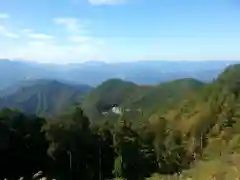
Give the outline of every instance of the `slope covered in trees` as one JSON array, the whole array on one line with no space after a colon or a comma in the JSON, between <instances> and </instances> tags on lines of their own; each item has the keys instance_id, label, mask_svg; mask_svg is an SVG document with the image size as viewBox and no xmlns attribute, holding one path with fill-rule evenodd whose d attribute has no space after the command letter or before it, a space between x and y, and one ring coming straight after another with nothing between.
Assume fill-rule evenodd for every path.
<instances>
[{"instance_id":1,"label":"slope covered in trees","mask_svg":"<svg viewBox=\"0 0 240 180\"><path fill-rule=\"evenodd\" d=\"M16 179L22 176L29 178L34 172L41 170L49 177L59 179L81 179L88 180L121 178L133 180L149 178L156 179L201 179L206 180L214 177L218 179L223 178L231 180L240 176L240 165L238 161L240 154L240 88L239 84L240 70L240 64L227 68L213 83L204 85L190 79L181 80L164 84L161 90L168 98L167 93L173 94L176 99L170 103L164 99L165 103L159 102L159 109L154 112L149 119L145 119L144 123L140 123L133 127L132 120L122 115L114 125L107 122L99 125L91 123L80 107L76 109L66 117L53 120L48 120L34 116L26 115L17 111L5 109L0 112L0 158L4 164L9 163L0 174L1 179L6 177ZM136 92L139 87L131 83L127 83L128 88L125 92L125 83L114 79L114 86L103 85L106 95L110 95L115 86L122 90L116 92L110 99L118 100L119 104L124 104L126 99L116 98L118 96L126 97L127 92ZM147 96L153 92L152 87L146 87L142 93ZM96 96L96 99L105 94L104 92L98 91L100 95ZM152 99L159 100L156 95L152 94ZM160 85L153 88L160 89ZM149 104L145 103L147 109ZM191 87L188 93L189 86Z\"/></svg>"},{"instance_id":2,"label":"slope covered in trees","mask_svg":"<svg viewBox=\"0 0 240 180\"><path fill-rule=\"evenodd\" d=\"M195 159L196 157L194 168L183 172L182 177L190 176L194 179L208 179L212 176L218 179L234 179L240 177L240 166L237 162L239 158L240 148L239 150L240 130L240 85L239 81L240 77L240 65L229 66L213 83L207 85L198 93L194 96L181 103L176 109L172 110L165 114L165 118L174 124L175 128L179 130L184 135L187 137L187 147L190 147L191 151L196 154ZM156 119L158 115L154 115L152 119Z\"/></svg>"},{"instance_id":3,"label":"slope covered in trees","mask_svg":"<svg viewBox=\"0 0 240 180\"><path fill-rule=\"evenodd\" d=\"M213 121L211 121L206 118L207 123L224 123L221 121L230 121L235 115L238 116L239 106L239 93L240 87L239 83L240 71L240 65L234 65L236 66L231 66L224 71L213 83L207 85L199 92L190 98L187 99L179 105L176 109L169 111L166 115L170 118L177 120L179 123L188 124L194 124L199 122L203 124L202 117L208 117ZM187 118L188 123L185 122ZM190 125L189 129L192 129Z\"/></svg>"},{"instance_id":4,"label":"slope covered in trees","mask_svg":"<svg viewBox=\"0 0 240 180\"><path fill-rule=\"evenodd\" d=\"M78 102L81 97L91 90L91 87L84 85L71 85L62 83L57 81L47 80L39 80L37 81L32 81L16 90L16 89L12 88L13 92L7 96L3 96L0 100L0 107L2 108L6 107L19 109L26 113L32 114L43 115L55 115L62 112L69 108L73 104Z\"/></svg>"},{"instance_id":5,"label":"slope covered in trees","mask_svg":"<svg viewBox=\"0 0 240 180\"><path fill-rule=\"evenodd\" d=\"M154 86L140 86L130 82L123 81L119 79L115 79L109 80L103 83L99 86L91 91L84 99L82 105L83 109L91 120L98 119L115 119L119 117L110 116L109 118L103 115L102 116L102 112L110 110L114 104L121 106L123 110L126 117L136 121L143 120L150 117L150 115L158 111L164 111L176 105L176 103L180 102L200 89L204 86L204 83L193 79L187 78L169 82Z\"/></svg>"}]
</instances>

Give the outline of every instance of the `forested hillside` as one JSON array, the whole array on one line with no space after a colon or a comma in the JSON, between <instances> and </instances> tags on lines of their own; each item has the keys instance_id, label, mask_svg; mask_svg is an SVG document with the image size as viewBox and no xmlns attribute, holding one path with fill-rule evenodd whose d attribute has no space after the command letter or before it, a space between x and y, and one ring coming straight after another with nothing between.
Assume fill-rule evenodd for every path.
<instances>
[{"instance_id":1,"label":"forested hillside","mask_svg":"<svg viewBox=\"0 0 240 180\"><path fill-rule=\"evenodd\" d=\"M211 178L232 180L240 177L240 165L238 161L240 156L240 65L229 66L213 83L205 84L193 79L183 79L154 86L139 86L132 83L116 79L107 81L89 93L82 103L83 109L89 110L85 114L80 106L63 118L58 118L54 120L49 120L26 114L13 110L5 109L0 112L0 158L5 165L0 174L0 180L6 177L16 179L22 176L28 179L35 172L42 170L45 176L62 180L69 179L80 179L87 180L120 178L129 180L154 179L186 179L206 180ZM112 123L108 118L100 124L94 123L102 119L99 112L110 109L113 103L131 109L142 109L143 115L139 116L127 116L123 113ZM85 115L92 112L97 114L91 115L91 120ZM91 107L96 107L93 112ZM146 117L143 112L147 113Z\"/></svg>"},{"instance_id":2,"label":"forested hillside","mask_svg":"<svg viewBox=\"0 0 240 180\"><path fill-rule=\"evenodd\" d=\"M108 119L115 120L119 118L119 116L104 116L101 112L107 111L111 109L112 105L116 104L122 108L124 112L124 116L127 118L131 118L132 122L143 120L150 117L153 113L165 111L174 106L179 102L190 96L194 93L200 90L205 84L201 82L193 79L186 78L165 83L153 86L140 86L133 83L124 81L119 79L115 79L109 80L103 83L99 86L91 91L84 99L82 103L83 108L86 113L91 120L104 120Z\"/></svg>"},{"instance_id":3,"label":"forested hillside","mask_svg":"<svg viewBox=\"0 0 240 180\"><path fill-rule=\"evenodd\" d=\"M65 84L57 81L51 80L38 80L36 81L30 81L25 83L24 86L17 86L17 88L12 87L11 89L6 89L8 90L8 95L7 92L1 92L5 94L0 100L0 107L3 108L5 107L19 109L24 112L30 114L35 114L43 116L49 115L53 116L67 110L71 106L80 101L81 97L90 91L92 87L85 85L75 85Z\"/></svg>"}]
</instances>

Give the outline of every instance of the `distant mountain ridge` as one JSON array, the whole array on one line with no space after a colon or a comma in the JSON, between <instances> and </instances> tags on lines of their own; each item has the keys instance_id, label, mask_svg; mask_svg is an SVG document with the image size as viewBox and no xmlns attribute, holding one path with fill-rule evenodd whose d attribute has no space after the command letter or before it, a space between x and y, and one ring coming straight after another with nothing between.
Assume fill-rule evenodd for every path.
<instances>
[{"instance_id":1,"label":"distant mountain ridge","mask_svg":"<svg viewBox=\"0 0 240 180\"><path fill-rule=\"evenodd\" d=\"M14 93L21 88L37 85L48 83L56 81L63 84L69 85L78 86L79 84L72 82L66 81L60 81L52 79L39 79L35 78L37 79L31 79L23 80L19 81L12 85L7 87L7 88L0 89L0 98ZM80 84L80 86L85 86L90 88L90 86L86 85L84 85Z\"/></svg>"},{"instance_id":2,"label":"distant mountain ridge","mask_svg":"<svg viewBox=\"0 0 240 180\"><path fill-rule=\"evenodd\" d=\"M183 78L193 78L205 82L209 82L216 78L228 65L240 63L237 61L145 61L122 63L107 63L99 61L92 61L84 63L60 65L54 64L45 64L22 61L13 61L5 59L0 60L0 89L6 88L26 79L54 79L63 82L71 82L77 84L87 84L91 86L97 86L109 79L118 78L138 84L149 85L170 81Z\"/></svg>"}]
</instances>

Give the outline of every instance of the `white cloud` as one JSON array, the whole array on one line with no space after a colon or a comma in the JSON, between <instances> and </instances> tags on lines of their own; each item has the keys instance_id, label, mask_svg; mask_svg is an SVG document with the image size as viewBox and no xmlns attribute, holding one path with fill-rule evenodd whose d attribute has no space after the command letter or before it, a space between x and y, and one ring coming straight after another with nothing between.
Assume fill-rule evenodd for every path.
<instances>
[{"instance_id":1,"label":"white cloud","mask_svg":"<svg viewBox=\"0 0 240 180\"><path fill-rule=\"evenodd\" d=\"M53 36L48 34L40 33L36 33L31 29L22 29L21 32L22 34L23 32L24 36L27 36L34 39L43 40L50 40L56 38Z\"/></svg>"},{"instance_id":2,"label":"white cloud","mask_svg":"<svg viewBox=\"0 0 240 180\"><path fill-rule=\"evenodd\" d=\"M27 45L32 46L43 46L47 44L45 41L31 41L27 43L29 44Z\"/></svg>"},{"instance_id":3,"label":"white cloud","mask_svg":"<svg viewBox=\"0 0 240 180\"><path fill-rule=\"evenodd\" d=\"M21 32L24 33L28 34L33 32L33 30L31 29L22 29Z\"/></svg>"},{"instance_id":4,"label":"white cloud","mask_svg":"<svg viewBox=\"0 0 240 180\"><path fill-rule=\"evenodd\" d=\"M9 15L5 13L0 13L0 19L8 19L9 17Z\"/></svg>"},{"instance_id":5,"label":"white cloud","mask_svg":"<svg viewBox=\"0 0 240 180\"><path fill-rule=\"evenodd\" d=\"M16 34L10 31L9 31L8 27L2 26L0 24L0 36L12 38L22 37L19 41L15 41L12 44L12 41L8 41L8 43L0 43L0 58L4 57L12 59L22 59L42 62L61 63L78 62L90 60L98 60L107 59L105 58L107 51L103 40L87 35L89 32L88 25L89 25L87 21L75 18L55 18L54 20L55 24L64 27L68 34L61 34L53 36L52 34L46 34L43 32L35 32L35 30L30 28L20 29L17 32L20 34ZM18 29L16 26L15 29Z\"/></svg>"},{"instance_id":6,"label":"white cloud","mask_svg":"<svg viewBox=\"0 0 240 180\"><path fill-rule=\"evenodd\" d=\"M84 43L82 42L87 42L93 40L93 38L88 36L70 36L68 39L71 41L75 42Z\"/></svg>"},{"instance_id":7,"label":"white cloud","mask_svg":"<svg viewBox=\"0 0 240 180\"><path fill-rule=\"evenodd\" d=\"M0 26L0 35L3 36L11 38L19 38L19 35L15 33L11 32L4 26Z\"/></svg>"},{"instance_id":8,"label":"white cloud","mask_svg":"<svg viewBox=\"0 0 240 180\"><path fill-rule=\"evenodd\" d=\"M9 32L5 34L7 37L12 38L19 38L20 36L18 34Z\"/></svg>"},{"instance_id":9,"label":"white cloud","mask_svg":"<svg viewBox=\"0 0 240 180\"><path fill-rule=\"evenodd\" d=\"M88 0L89 2L90 3L94 5L114 5L119 4L125 2L125 0Z\"/></svg>"},{"instance_id":10,"label":"white cloud","mask_svg":"<svg viewBox=\"0 0 240 180\"><path fill-rule=\"evenodd\" d=\"M38 33L32 33L28 34L28 36L35 39L39 39L46 40L53 39L54 37L50 35Z\"/></svg>"},{"instance_id":11,"label":"white cloud","mask_svg":"<svg viewBox=\"0 0 240 180\"><path fill-rule=\"evenodd\" d=\"M54 18L54 22L59 25L63 25L69 32L74 34L79 33L86 32L86 21L80 20L76 18L63 17L61 18Z\"/></svg>"},{"instance_id":12,"label":"white cloud","mask_svg":"<svg viewBox=\"0 0 240 180\"><path fill-rule=\"evenodd\" d=\"M0 48L0 57L6 57L12 59L21 59L37 61L41 62L54 63L59 63L61 64L75 62L81 62L91 60L100 60L105 59L106 49L103 44L96 42L88 42L77 44L71 44L65 45L67 44L61 43L61 44L50 41L40 40L35 41L31 41L23 43L17 44L12 44L8 46L5 45ZM45 53L50 52L52 53Z\"/></svg>"}]
</instances>

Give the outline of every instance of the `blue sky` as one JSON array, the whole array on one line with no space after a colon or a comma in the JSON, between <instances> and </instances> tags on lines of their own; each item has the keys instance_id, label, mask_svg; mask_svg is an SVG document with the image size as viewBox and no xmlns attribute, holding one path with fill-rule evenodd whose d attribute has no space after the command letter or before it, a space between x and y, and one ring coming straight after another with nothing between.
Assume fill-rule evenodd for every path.
<instances>
[{"instance_id":1,"label":"blue sky","mask_svg":"<svg viewBox=\"0 0 240 180\"><path fill-rule=\"evenodd\" d=\"M240 0L33 0L2 0L0 8L0 58L23 59L31 61L35 61L57 63L80 62L91 60L101 60L111 62L145 60L240 60Z\"/></svg>"}]
</instances>

